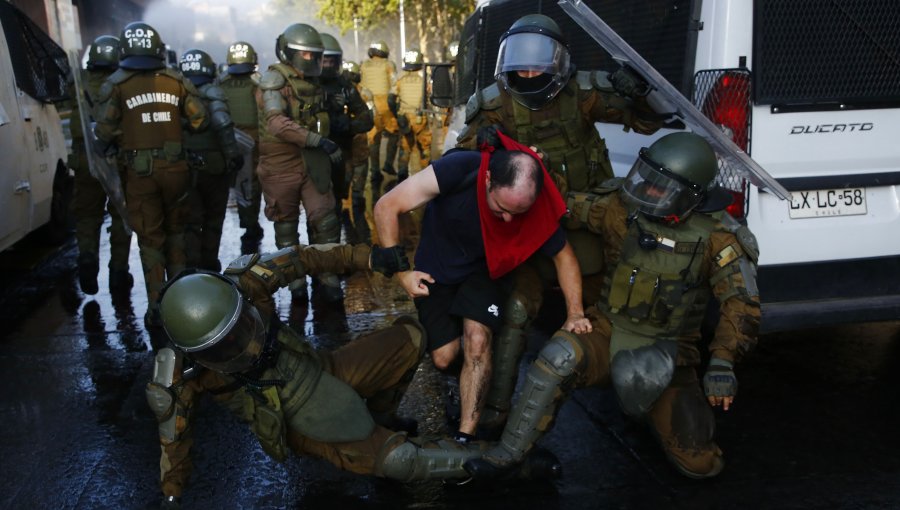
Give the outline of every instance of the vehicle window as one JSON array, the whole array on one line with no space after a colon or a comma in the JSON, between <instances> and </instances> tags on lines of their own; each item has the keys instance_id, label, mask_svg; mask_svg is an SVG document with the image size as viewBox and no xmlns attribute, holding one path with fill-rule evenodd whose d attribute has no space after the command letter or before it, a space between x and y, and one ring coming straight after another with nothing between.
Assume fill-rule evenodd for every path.
<instances>
[{"instance_id":1,"label":"vehicle window","mask_svg":"<svg viewBox=\"0 0 900 510\"><path fill-rule=\"evenodd\" d=\"M14 71L17 86L31 97L42 102L57 102L68 98L67 85L69 70L66 54L56 43L25 15L6 2L0 2L0 16Z\"/></svg>"}]
</instances>

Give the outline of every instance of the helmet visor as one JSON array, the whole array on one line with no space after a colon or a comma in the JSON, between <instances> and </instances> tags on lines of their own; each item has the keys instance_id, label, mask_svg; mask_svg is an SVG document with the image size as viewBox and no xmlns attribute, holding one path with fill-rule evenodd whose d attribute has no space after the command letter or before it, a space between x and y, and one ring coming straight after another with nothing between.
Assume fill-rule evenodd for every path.
<instances>
[{"instance_id":1,"label":"helmet visor","mask_svg":"<svg viewBox=\"0 0 900 510\"><path fill-rule=\"evenodd\" d=\"M266 338L265 327L257 310L242 299L239 311L232 320L232 326L219 335L200 346L189 348L182 348L186 355L205 367L224 373L234 373L248 370L254 365L261 355L264 347Z\"/></svg>"},{"instance_id":2,"label":"helmet visor","mask_svg":"<svg viewBox=\"0 0 900 510\"><path fill-rule=\"evenodd\" d=\"M511 34L501 42L494 74L497 79L502 74L514 71L533 71L558 76L568 76L570 72L570 59L568 49L560 42L546 35L538 33L527 32Z\"/></svg>"},{"instance_id":3,"label":"helmet visor","mask_svg":"<svg viewBox=\"0 0 900 510\"><path fill-rule=\"evenodd\" d=\"M692 210L702 200L703 194L700 187L686 180L655 162L646 155L646 148L641 150L638 158L626 177L623 186L626 201L643 213L653 217L664 218L672 215L683 216Z\"/></svg>"},{"instance_id":4,"label":"helmet visor","mask_svg":"<svg viewBox=\"0 0 900 510\"><path fill-rule=\"evenodd\" d=\"M303 72L304 76L313 77L317 77L321 75L323 62L323 48L296 44L288 43L285 52L287 58L293 67L299 71Z\"/></svg>"}]
</instances>

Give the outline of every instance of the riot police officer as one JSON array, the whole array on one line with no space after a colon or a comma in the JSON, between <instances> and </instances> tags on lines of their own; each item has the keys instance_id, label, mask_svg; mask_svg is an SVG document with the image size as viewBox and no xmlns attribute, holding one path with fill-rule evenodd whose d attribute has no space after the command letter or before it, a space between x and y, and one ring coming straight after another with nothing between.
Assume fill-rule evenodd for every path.
<instances>
[{"instance_id":1,"label":"riot police officer","mask_svg":"<svg viewBox=\"0 0 900 510\"><path fill-rule=\"evenodd\" d=\"M385 41L375 41L369 46L368 53L369 59L360 64L361 86L373 94L374 112L374 128L369 132L371 169L371 181L376 184L383 181L382 170L389 175L397 174L394 168L394 160L396 156L399 139L397 120L394 111L390 106L396 99L392 92L396 78L396 67L392 61L388 60L389 49ZM380 163L382 137L387 139L386 154L383 167Z\"/></svg>"},{"instance_id":2,"label":"riot police officer","mask_svg":"<svg viewBox=\"0 0 900 510\"><path fill-rule=\"evenodd\" d=\"M215 81L216 65L209 54L199 49L189 49L180 58L181 73L194 84L210 114L210 128L198 133L186 133L184 145L192 175L191 187L188 200L190 210L186 226L185 241L187 248L188 266L217 271L221 269L218 254L231 182L235 172L244 164L243 157L235 139L234 124L231 118L225 92Z\"/></svg>"},{"instance_id":3,"label":"riot police officer","mask_svg":"<svg viewBox=\"0 0 900 510\"><path fill-rule=\"evenodd\" d=\"M605 274L601 298L588 313L595 325L592 333L576 335L560 330L549 340L527 372L524 388L510 416L499 445L466 467L473 475L491 477L517 462L549 427L562 399L572 388L595 385L612 386L625 413L648 423L674 468L691 479L716 476L725 467L721 451L714 441L715 421L712 408L721 405L727 412L738 390L733 365L755 346L761 313L756 279L757 243L751 232L724 213L721 221L711 214L729 205L730 196L716 184L717 158L707 142L693 133L680 132L666 135L642 151L625 179L610 181L597 193L570 193L567 199L573 224L599 233L604 242ZM701 363L700 328L710 299L719 301L719 321L709 348L710 359L700 387L695 368Z\"/></svg>"},{"instance_id":4,"label":"riot police officer","mask_svg":"<svg viewBox=\"0 0 900 510\"><path fill-rule=\"evenodd\" d=\"M259 126L258 111L255 98L259 76L257 70L258 58L255 49L246 41L236 41L230 45L226 56L227 72L219 75L219 84L226 95L231 117L235 126L246 134L256 142L252 151L251 161L245 163L245 171L239 171L235 184L238 200L238 212L240 225L245 231L241 238L241 253L257 253L264 232L259 223L259 215L261 200L261 190L256 170L259 160Z\"/></svg>"},{"instance_id":5,"label":"riot police officer","mask_svg":"<svg viewBox=\"0 0 900 510\"><path fill-rule=\"evenodd\" d=\"M403 73L397 82L395 90L398 108L396 114L401 137L400 151L398 161L398 182L409 176L409 168L410 156L413 150L418 151L420 162L420 167L424 168L431 159L432 134L429 124L429 119L424 110L424 98L430 95L430 86L426 85L423 69L424 65L423 55L418 49L412 48L405 53L402 67Z\"/></svg>"},{"instance_id":6,"label":"riot police officer","mask_svg":"<svg viewBox=\"0 0 900 510\"><path fill-rule=\"evenodd\" d=\"M160 481L165 505L174 506L183 493L192 471L193 418L201 396L207 392L249 424L265 452L276 461L284 461L291 452L323 458L345 470L403 481L468 477L461 464L486 449L484 442L461 445L451 440L424 441L407 437L415 434L416 422L396 416L397 407L415 373L426 343L422 326L412 318L400 318L389 327L361 337L335 351L315 350L301 335L278 321L271 293L295 279L320 272L341 273L368 269L370 265L382 270L396 267L373 256L370 263L370 248L364 245L297 246L266 255L246 255L232 262L223 275L204 271L187 273L169 284L160 299L163 324L176 350L162 349L158 355L154 380L147 385L148 402L158 418L162 452ZM532 476L552 475L557 466L547 464Z\"/></svg>"},{"instance_id":7,"label":"riot police officer","mask_svg":"<svg viewBox=\"0 0 900 510\"><path fill-rule=\"evenodd\" d=\"M82 292L93 295L98 292L97 276L99 271L99 238L105 211L109 211L111 222L109 230L110 238L109 287L111 291L128 290L133 286L133 278L129 271L129 258L131 235L126 230L119 212L107 198L107 194L98 180L91 175L85 151L84 135L79 117L81 113L78 101L73 104L71 128L73 140L69 166L74 169L74 192L72 208L76 218L76 238L79 250L78 265L79 282ZM96 108L100 89L104 81L118 68L119 54L119 39L110 35L103 35L96 38L88 48L86 70L82 75L84 102L87 106ZM91 119L98 117L94 112L82 112Z\"/></svg>"},{"instance_id":8,"label":"riot police officer","mask_svg":"<svg viewBox=\"0 0 900 510\"><path fill-rule=\"evenodd\" d=\"M344 169L333 178L336 198L339 202L346 198L348 185L351 187L351 206L353 233L356 242L370 243L370 232L365 217L366 205L364 193L365 189L369 149L367 143L358 143L363 141L362 136L369 132L374 125L371 111L361 97L355 84L345 77L343 71L343 54L340 44L332 35L322 33L321 37L325 48L321 81L326 97L326 106L330 119L332 138L341 148L344 158Z\"/></svg>"},{"instance_id":9,"label":"riot police officer","mask_svg":"<svg viewBox=\"0 0 900 510\"><path fill-rule=\"evenodd\" d=\"M653 133L662 125L661 118L649 107L643 94L650 89L641 80L624 69L611 75L600 71L576 71L571 61L566 41L558 25L546 15L532 14L520 18L502 35L495 72L496 82L472 95L466 107L466 126L459 136L458 147L475 148L479 131L491 125L499 125L504 133L524 144L536 146L544 153L544 161L561 193L590 190L613 175L605 142L594 127L595 122L617 123L643 134ZM542 305L542 290L555 284L554 270L548 260L538 257L516 269L515 289L506 308L505 327L497 337L494 373L484 415L484 425L490 427L502 425L515 386L519 357L524 346L524 331ZM587 231L568 230L567 237L575 250L584 280L585 303L590 304L599 297L590 295L590 289L600 289L597 281L601 277L600 240Z\"/></svg>"},{"instance_id":10,"label":"riot police officer","mask_svg":"<svg viewBox=\"0 0 900 510\"><path fill-rule=\"evenodd\" d=\"M195 87L176 71L167 68L165 64L166 49L158 32L144 22L132 22L125 27L120 36L119 69L108 78L102 87L98 99L102 105L95 130L98 139L107 144L107 154L119 153L124 169L128 220L137 235L148 298L148 309L144 322L149 327L158 326L157 298L167 276L172 277L185 268L184 229L189 173L183 150L183 126L194 133L205 129L208 123L208 115Z\"/></svg>"},{"instance_id":11,"label":"riot police officer","mask_svg":"<svg viewBox=\"0 0 900 510\"><path fill-rule=\"evenodd\" d=\"M274 224L276 247L295 246L299 241L299 208L302 204L306 212L310 241L317 244L338 242L340 238L340 222L335 211L335 200L332 190L332 165L342 165L341 148L329 138L330 128L323 89L315 80L321 75L324 49L321 37L313 27L305 24L292 24L277 38L276 47L279 62L270 66L260 79L257 101L260 121L259 145L260 161L257 171L266 203L265 214ZM340 281L334 275L320 274L318 278L329 301L341 299ZM292 290L297 297L305 297L305 280L292 283Z\"/></svg>"}]
</instances>

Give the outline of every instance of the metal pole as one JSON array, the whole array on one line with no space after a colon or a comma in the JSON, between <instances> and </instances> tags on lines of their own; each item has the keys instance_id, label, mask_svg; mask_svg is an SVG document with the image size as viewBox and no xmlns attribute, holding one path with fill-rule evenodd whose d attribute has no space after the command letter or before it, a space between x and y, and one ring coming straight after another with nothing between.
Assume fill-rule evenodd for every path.
<instances>
[{"instance_id":1,"label":"metal pole","mask_svg":"<svg viewBox=\"0 0 900 510\"><path fill-rule=\"evenodd\" d=\"M358 32L359 26L359 18L355 16L353 20L354 24L354 32L355 54L356 61L360 61L361 57L360 58L359 43L359 36Z\"/></svg>"},{"instance_id":2,"label":"metal pole","mask_svg":"<svg viewBox=\"0 0 900 510\"><path fill-rule=\"evenodd\" d=\"M400 54L400 58L401 64L406 52L405 30L404 9L404 0L399 0L399 10L400 32L400 43L401 49Z\"/></svg>"}]
</instances>

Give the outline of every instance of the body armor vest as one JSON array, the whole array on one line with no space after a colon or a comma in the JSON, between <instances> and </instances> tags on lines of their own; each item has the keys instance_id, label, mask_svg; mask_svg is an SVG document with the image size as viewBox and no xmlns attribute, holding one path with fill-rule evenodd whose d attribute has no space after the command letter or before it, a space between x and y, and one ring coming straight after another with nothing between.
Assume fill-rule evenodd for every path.
<instances>
[{"instance_id":1,"label":"body armor vest","mask_svg":"<svg viewBox=\"0 0 900 510\"><path fill-rule=\"evenodd\" d=\"M255 93L257 87L250 74L245 75L226 75L220 84L227 97L231 117L236 127L255 137L259 126L258 110Z\"/></svg>"},{"instance_id":2,"label":"body armor vest","mask_svg":"<svg viewBox=\"0 0 900 510\"><path fill-rule=\"evenodd\" d=\"M109 78L118 85L121 101L120 107L122 132L120 148L124 150L161 149L168 144L181 144L183 139L181 108L187 94L179 74L169 70L135 73L119 70Z\"/></svg>"},{"instance_id":3,"label":"body armor vest","mask_svg":"<svg viewBox=\"0 0 900 510\"><path fill-rule=\"evenodd\" d=\"M398 113L415 115L422 105L423 93L423 86L424 78L418 70L404 73L397 83L400 104Z\"/></svg>"},{"instance_id":4,"label":"body armor vest","mask_svg":"<svg viewBox=\"0 0 900 510\"><path fill-rule=\"evenodd\" d=\"M555 99L539 111L533 111L513 100L507 92L501 90L502 110L505 118L504 126L515 128L511 136L522 144L537 146L549 156L548 170L567 183L568 189L559 191L587 191L613 176L605 143L592 122L586 120L579 108L580 94L577 82L573 77Z\"/></svg>"},{"instance_id":5,"label":"body armor vest","mask_svg":"<svg viewBox=\"0 0 900 510\"><path fill-rule=\"evenodd\" d=\"M194 133L185 130L183 148L199 152L210 152L215 151L221 153L217 134L211 126L202 131ZM209 110L210 100L208 93L210 87L216 87L215 83L208 83L199 87L200 99ZM223 163L223 160L218 163Z\"/></svg>"},{"instance_id":6,"label":"body armor vest","mask_svg":"<svg viewBox=\"0 0 900 510\"><path fill-rule=\"evenodd\" d=\"M372 58L363 62L360 67L361 79L360 86L370 91L373 95L380 96L386 96L390 91L392 69L389 60L382 58Z\"/></svg>"},{"instance_id":7,"label":"body armor vest","mask_svg":"<svg viewBox=\"0 0 900 510\"><path fill-rule=\"evenodd\" d=\"M285 113L289 118L305 129L315 132L326 138L329 134L329 125L328 116L325 106L324 92L317 83L303 79L291 66L279 63L271 65L269 69L277 72L285 78L287 86L292 90L290 97L285 98L287 105ZM259 122L260 133L259 138L261 143L267 142L272 143L284 143L280 139L269 133L264 118L260 117Z\"/></svg>"},{"instance_id":8,"label":"body armor vest","mask_svg":"<svg viewBox=\"0 0 900 510\"><path fill-rule=\"evenodd\" d=\"M709 236L716 228L716 219L695 212L683 223L674 228L639 216L629 226L623 244L619 263L608 270L604 283L602 298L597 306L604 311L614 325L622 329L647 336L675 338L699 330L710 296L707 280L709 276L702 272L704 252L708 247ZM655 238L657 246L651 249L639 247L640 236Z\"/></svg>"}]
</instances>

